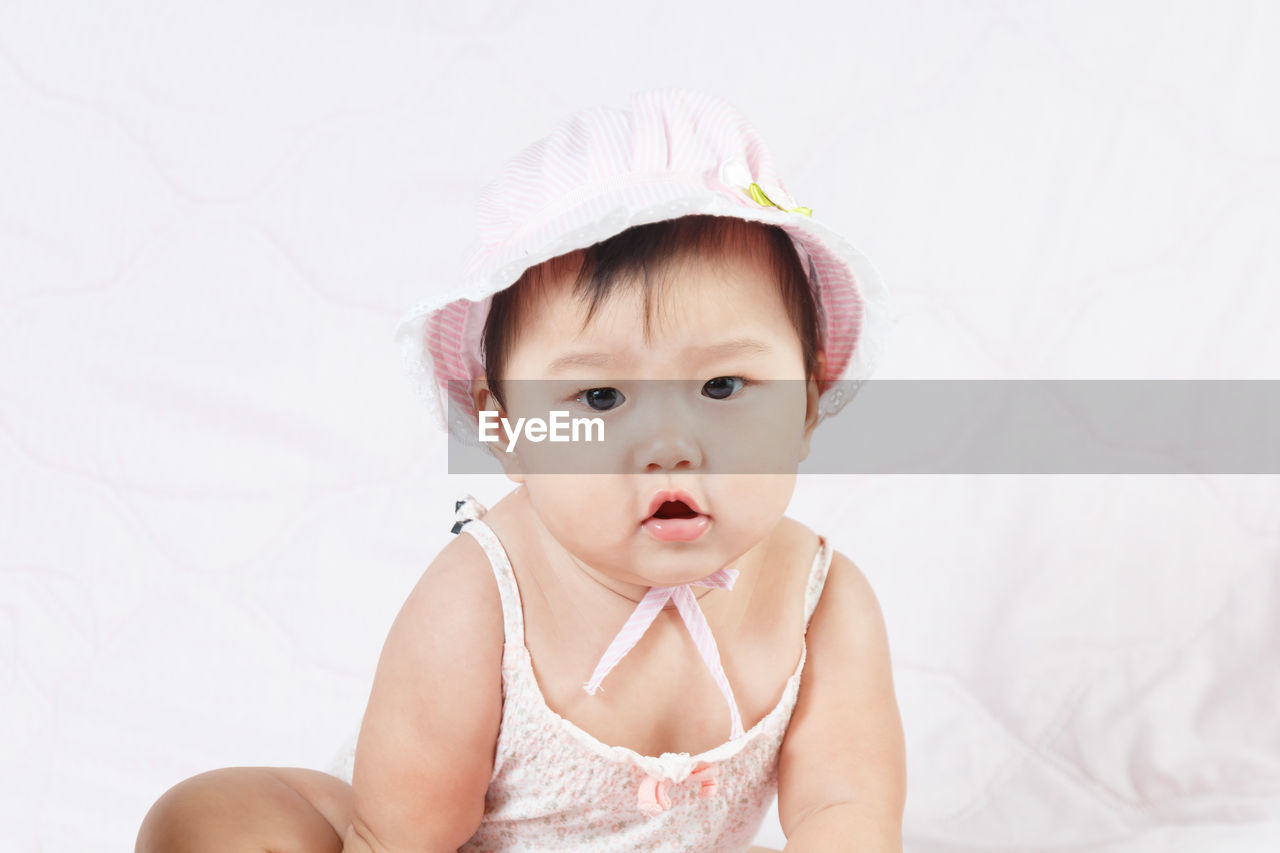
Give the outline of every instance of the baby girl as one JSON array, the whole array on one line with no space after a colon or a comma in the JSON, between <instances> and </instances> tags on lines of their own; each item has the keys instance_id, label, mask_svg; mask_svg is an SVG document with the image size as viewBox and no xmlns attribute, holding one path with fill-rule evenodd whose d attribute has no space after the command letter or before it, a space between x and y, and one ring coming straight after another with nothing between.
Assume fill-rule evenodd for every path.
<instances>
[{"instance_id":1,"label":"baby girl","mask_svg":"<svg viewBox=\"0 0 1280 853\"><path fill-rule=\"evenodd\" d=\"M814 428L849 400L849 383L870 374L884 299L879 278L864 258L786 194L764 142L738 112L718 99L679 89L636 94L626 110L583 110L512 160L480 199L481 238L460 289L417 305L399 331L429 404L456 441L489 449L517 487L488 510L469 495L455 504L455 537L429 565L389 631L353 756L351 780L298 768L225 768L189 778L160 797L139 830L138 851L749 851L775 793L787 851L899 851L906 782L904 744L882 614L865 576L828 539L785 515ZM504 429L554 410L597 420L606 441L554 444ZM501 441L482 444L480 426L503 424Z\"/></svg>"}]
</instances>

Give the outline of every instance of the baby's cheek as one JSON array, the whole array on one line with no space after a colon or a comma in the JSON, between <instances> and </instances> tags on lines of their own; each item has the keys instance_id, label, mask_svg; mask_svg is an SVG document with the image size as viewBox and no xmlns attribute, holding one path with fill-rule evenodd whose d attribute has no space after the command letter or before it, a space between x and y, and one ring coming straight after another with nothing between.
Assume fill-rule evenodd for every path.
<instances>
[{"instance_id":1,"label":"baby's cheek","mask_svg":"<svg viewBox=\"0 0 1280 853\"><path fill-rule=\"evenodd\" d=\"M794 474L757 474L742 474L734 478L736 482L735 491L746 497L747 517L743 520L757 528L769 528L781 518L790 502L794 490L796 478Z\"/></svg>"},{"instance_id":2,"label":"baby's cheek","mask_svg":"<svg viewBox=\"0 0 1280 853\"><path fill-rule=\"evenodd\" d=\"M535 507L547 527L555 533L574 538L609 540L617 534L625 516L624 508L628 501L628 496L612 477L590 475L549 474L529 477L527 485Z\"/></svg>"}]
</instances>

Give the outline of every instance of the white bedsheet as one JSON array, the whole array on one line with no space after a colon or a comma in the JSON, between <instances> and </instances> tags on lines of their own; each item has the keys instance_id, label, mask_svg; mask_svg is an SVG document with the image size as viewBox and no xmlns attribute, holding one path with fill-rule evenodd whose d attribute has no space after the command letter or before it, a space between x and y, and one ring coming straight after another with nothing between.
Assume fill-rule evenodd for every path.
<instances>
[{"instance_id":1,"label":"white bedsheet","mask_svg":"<svg viewBox=\"0 0 1280 853\"><path fill-rule=\"evenodd\" d=\"M443 438L430 430L391 345L393 322L426 286L456 271L475 195L504 159L572 110L662 83L708 88L739 104L771 141L793 195L862 248L880 269L903 310L883 378L1280 378L1280 211L1278 9L1265 3L686 4L665 0L585 15L570 3L213 4L0 3L0 769L0 850L128 850L145 809L170 785L205 768L246 764L323 767L359 721L382 640L407 590L448 537L454 497L469 490L490 505L507 490L503 481L445 475ZM1280 477L810 477L801 479L791 514L833 539L872 579L887 620L909 752L908 853L1280 851ZM776 818L759 840L782 848Z\"/></svg>"}]
</instances>

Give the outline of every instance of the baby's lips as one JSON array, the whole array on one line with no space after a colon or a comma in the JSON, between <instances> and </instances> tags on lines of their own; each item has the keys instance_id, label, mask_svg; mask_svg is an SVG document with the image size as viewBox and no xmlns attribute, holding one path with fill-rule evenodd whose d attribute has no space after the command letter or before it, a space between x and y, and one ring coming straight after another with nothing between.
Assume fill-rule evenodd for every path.
<instances>
[{"instance_id":1,"label":"baby's lips","mask_svg":"<svg viewBox=\"0 0 1280 853\"><path fill-rule=\"evenodd\" d=\"M683 490L664 489L657 492L653 497L650 502L646 519L651 518L665 502L682 502L695 513L701 515L706 515L691 494Z\"/></svg>"}]
</instances>

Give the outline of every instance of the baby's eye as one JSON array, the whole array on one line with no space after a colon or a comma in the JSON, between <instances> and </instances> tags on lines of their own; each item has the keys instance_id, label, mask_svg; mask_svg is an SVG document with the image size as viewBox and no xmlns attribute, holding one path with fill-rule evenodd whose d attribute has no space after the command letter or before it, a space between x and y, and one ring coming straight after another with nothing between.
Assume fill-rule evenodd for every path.
<instances>
[{"instance_id":1,"label":"baby's eye","mask_svg":"<svg viewBox=\"0 0 1280 853\"><path fill-rule=\"evenodd\" d=\"M741 377L716 377L705 384L703 390L704 394L714 399L728 399L748 383Z\"/></svg>"},{"instance_id":2,"label":"baby's eye","mask_svg":"<svg viewBox=\"0 0 1280 853\"><path fill-rule=\"evenodd\" d=\"M625 401L625 397L618 389L606 387L589 389L580 392L574 399L584 403L596 411L607 411L620 405Z\"/></svg>"}]
</instances>

